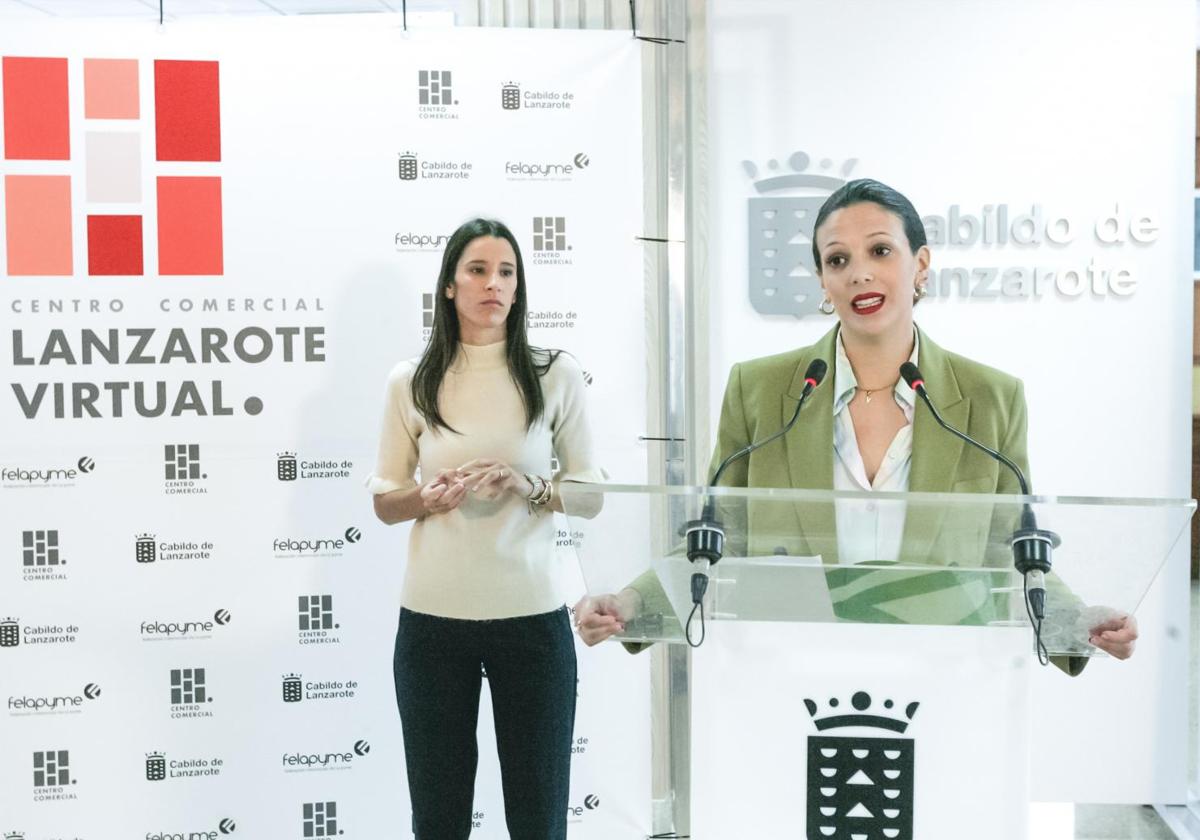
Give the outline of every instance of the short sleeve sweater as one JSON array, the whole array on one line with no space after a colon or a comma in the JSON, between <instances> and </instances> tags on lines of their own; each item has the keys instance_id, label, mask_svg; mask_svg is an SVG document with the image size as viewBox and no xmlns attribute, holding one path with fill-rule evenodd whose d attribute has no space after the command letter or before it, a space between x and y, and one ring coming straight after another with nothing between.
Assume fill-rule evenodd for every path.
<instances>
[{"instance_id":1,"label":"short sleeve sweater","mask_svg":"<svg viewBox=\"0 0 1200 840\"><path fill-rule=\"evenodd\" d=\"M522 397L507 368L505 341L483 346L461 345L439 391L440 414L456 432L430 428L413 404L411 386L416 361L400 362L389 375L378 461L366 485L374 495L416 487L416 469L425 477L481 457L498 459L519 472L550 476L552 456L557 456L560 467L555 481L602 482L606 474L595 464L585 407L584 376L576 360L560 353L540 381L546 406L542 417L527 429ZM411 532L401 605L413 611L445 617L476 620L514 617L552 611L563 604L553 547L555 519L549 510L530 512L524 499L506 492L492 502L468 495L455 510L415 520Z\"/></svg>"}]
</instances>

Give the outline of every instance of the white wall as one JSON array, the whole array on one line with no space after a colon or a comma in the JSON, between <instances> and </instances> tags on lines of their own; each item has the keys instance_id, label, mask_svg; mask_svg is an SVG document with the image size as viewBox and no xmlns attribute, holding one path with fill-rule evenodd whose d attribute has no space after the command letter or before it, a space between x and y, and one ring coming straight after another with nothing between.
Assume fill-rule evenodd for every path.
<instances>
[{"instance_id":1,"label":"white wall","mask_svg":"<svg viewBox=\"0 0 1200 840\"><path fill-rule=\"evenodd\" d=\"M833 324L824 316L763 315L752 308L747 291L747 200L758 194L741 161L754 161L760 175L788 173L791 154L805 151L810 175L829 157L835 174L848 159L858 159L849 177L873 176L907 193L923 215L946 215L951 204L976 215L987 205L1007 204L1014 216L1039 204L1047 215L1070 217L1077 236L1067 245L934 247L933 269L957 266L1086 271L1088 264L1130 271L1130 281L1076 294L1074 282L1033 297L927 299L917 310L918 321L940 344L1024 378L1030 410L1030 456L1037 493L1181 498L1190 495L1189 453L1195 9L1187 0L1137 5L1120 2L943 2L936 0L753 2L713 1L710 20L712 67L709 108L710 254L712 292L710 404L715 419L730 363L811 343ZM1035 791L1038 799L1095 802L1181 801L1186 794L1187 546L1181 543L1141 606L1142 642L1132 662L1095 661L1077 681L1048 670L1035 683ZM1149 243L1101 244L1091 226L1118 206L1124 214L1152 217L1157 233ZM784 194L821 193L800 186Z\"/></svg>"}]
</instances>

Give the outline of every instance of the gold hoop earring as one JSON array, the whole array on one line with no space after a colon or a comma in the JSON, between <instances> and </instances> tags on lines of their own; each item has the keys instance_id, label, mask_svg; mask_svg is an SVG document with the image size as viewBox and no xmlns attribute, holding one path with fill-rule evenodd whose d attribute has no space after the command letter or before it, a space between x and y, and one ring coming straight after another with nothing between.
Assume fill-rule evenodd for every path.
<instances>
[{"instance_id":1,"label":"gold hoop earring","mask_svg":"<svg viewBox=\"0 0 1200 840\"><path fill-rule=\"evenodd\" d=\"M925 297L926 297L928 293L926 288L923 284L915 287L913 298L913 303L915 304Z\"/></svg>"},{"instance_id":2,"label":"gold hoop earring","mask_svg":"<svg viewBox=\"0 0 1200 840\"><path fill-rule=\"evenodd\" d=\"M835 310L831 300L829 298L825 298L818 307L820 312L826 315L830 315L834 314Z\"/></svg>"}]
</instances>

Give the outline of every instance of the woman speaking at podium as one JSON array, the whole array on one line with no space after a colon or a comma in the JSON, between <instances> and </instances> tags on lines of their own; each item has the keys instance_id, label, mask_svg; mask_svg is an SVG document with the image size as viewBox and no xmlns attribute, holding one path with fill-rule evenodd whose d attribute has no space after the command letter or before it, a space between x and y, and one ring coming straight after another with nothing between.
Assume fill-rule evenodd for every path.
<instances>
[{"instance_id":1,"label":"woman speaking at podium","mask_svg":"<svg viewBox=\"0 0 1200 840\"><path fill-rule=\"evenodd\" d=\"M824 202L814 223L813 252L824 296L820 310L839 321L817 344L733 366L724 396L712 467L754 441L762 440L782 428L803 388L808 363L821 358L832 368L832 381L812 392L798 426L782 439L729 464L721 486L805 488L844 491L1017 494L1021 488L1010 470L941 429L898 373L905 361L917 364L946 422L1005 455L1027 473L1026 406L1020 380L941 348L914 324L913 309L925 295L931 258L922 221L908 198L878 181L860 178L841 187ZM929 510L907 510L903 502L840 501L831 509L797 505L801 530L755 523L751 506L749 532L767 535L780 554L817 554L841 566L827 572L832 590L869 573L851 568L857 562L898 559L902 546L936 556L937 523ZM585 599L576 608L579 633L589 645L615 634L641 609L640 583L618 594ZM877 587L869 604L845 587L834 593L835 609L854 610L857 620L904 620L904 609L914 609L913 589ZM1130 656L1137 634L1135 618L1126 615L1094 628L1089 642L1120 659ZM948 590L958 585L954 575L943 575L941 605L959 613L943 617L943 623L979 623L986 595L974 599ZM1085 659L1055 662L1074 674ZM779 507L770 505L764 518L778 518Z\"/></svg>"},{"instance_id":2,"label":"woman speaking at podium","mask_svg":"<svg viewBox=\"0 0 1200 840\"><path fill-rule=\"evenodd\" d=\"M378 517L389 524L413 520L394 657L394 674L412 805L412 824L416 840L465 840L470 833L477 754L476 731L482 675L488 678L501 769L507 827L513 840L565 839L576 687L574 642L554 567L552 510L562 510L555 486L560 481L600 481L605 477L593 460L581 369L570 355L530 348L526 335L527 289L519 245L507 226L478 218L461 226L447 242L436 288L433 333L419 361L400 363L389 376L378 463L368 482ZM551 453L557 455L562 469L551 480Z\"/></svg>"}]
</instances>

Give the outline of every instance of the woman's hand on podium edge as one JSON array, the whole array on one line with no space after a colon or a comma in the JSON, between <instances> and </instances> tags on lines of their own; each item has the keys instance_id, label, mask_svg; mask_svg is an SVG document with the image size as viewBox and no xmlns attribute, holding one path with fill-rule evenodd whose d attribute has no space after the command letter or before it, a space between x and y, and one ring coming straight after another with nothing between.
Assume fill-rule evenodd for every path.
<instances>
[{"instance_id":1,"label":"woman's hand on podium edge","mask_svg":"<svg viewBox=\"0 0 1200 840\"><path fill-rule=\"evenodd\" d=\"M1089 643L1116 658L1122 660L1127 659L1133 654L1138 633L1136 618L1131 613L1112 618L1090 629Z\"/></svg>"},{"instance_id":2,"label":"woman's hand on podium edge","mask_svg":"<svg viewBox=\"0 0 1200 840\"><path fill-rule=\"evenodd\" d=\"M593 646L624 630L625 624L637 614L641 605L641 597L635 590L626 588L617 594L607 594L595 596L585 596L574 606L575 624L580 638L589 646Z\"/></svg>"}]
</instances>

